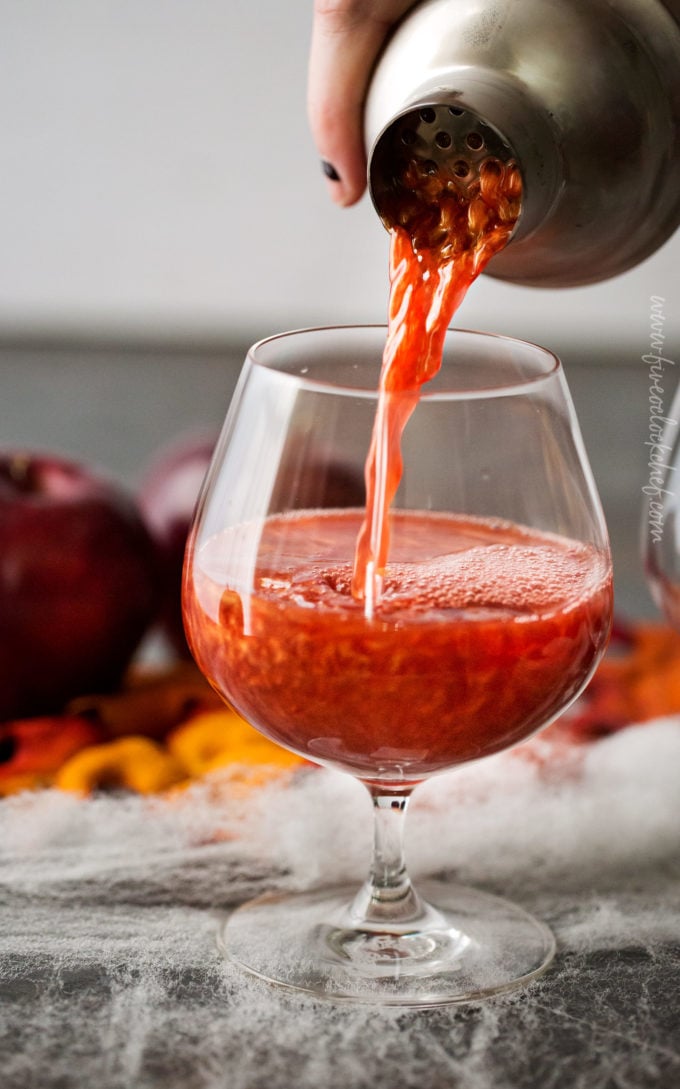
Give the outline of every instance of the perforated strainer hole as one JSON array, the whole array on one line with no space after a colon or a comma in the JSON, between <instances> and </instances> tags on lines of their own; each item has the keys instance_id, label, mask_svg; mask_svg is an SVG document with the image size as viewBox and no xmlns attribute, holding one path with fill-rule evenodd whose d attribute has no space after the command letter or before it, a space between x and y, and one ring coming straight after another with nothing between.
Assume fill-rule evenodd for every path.
<instances>
[{"instance_id":1,"label":"perforated strainer hole","mask_svg":"<svg viewBox=\"0 0 680 1089\"><path fill-rule=\"evenodd\" d=\"M450 147L452 143L452 138L446 131L441 131L436 134L435 138L435 142L437 146L443 149L446 149Z\"/></svg>"},{"instance_id":2,"label":"perforated strainer hole","mask_svg":"<svg viewBox=\"0 0 680 1089\"><path fill-rule=\"evenodd\" d=\"M454 175L460 178L466 178L470 172L470 167L468 163L463 160L457 160L452 167Z\"/></svg>"},{"instance_id":3,"label":"perforated strainer hole","mask_svg":"<svg viewBox=\"0 0 680 1089\"><path fill-rule=\"evenodd\" d=\"M480 133L472 132L467 135L466 142L468 147L472 150L481 150L484 146L484 140Z\"/></svg>"}]
</instances>

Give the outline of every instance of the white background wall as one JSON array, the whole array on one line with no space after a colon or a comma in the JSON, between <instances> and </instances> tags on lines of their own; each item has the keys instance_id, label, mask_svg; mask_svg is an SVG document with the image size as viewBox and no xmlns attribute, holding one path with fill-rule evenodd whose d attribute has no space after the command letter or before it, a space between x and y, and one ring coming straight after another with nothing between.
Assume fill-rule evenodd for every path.
<instances>
[{"instance_id":1,"label":"white background wall","mask_svg":"<svg viewBox=\"0 0 680 1089\"><path fill-rule=\"evenodd\" d=\"M367 199L356 210L336 210L327 198L305 117L305 73L312 0L0 0L0 335L93 333L129 337L247 337L307 324L383 319L387 292L387 238ZM573 343L616 348L624 358L638 362L648 340L650 295L665 296L668 344L680 340L679 236L636 270L598 287L545 292L497 283L486 277L473 288L457 323L520 335L559 348Z\"/></svg>"}]
</instances>

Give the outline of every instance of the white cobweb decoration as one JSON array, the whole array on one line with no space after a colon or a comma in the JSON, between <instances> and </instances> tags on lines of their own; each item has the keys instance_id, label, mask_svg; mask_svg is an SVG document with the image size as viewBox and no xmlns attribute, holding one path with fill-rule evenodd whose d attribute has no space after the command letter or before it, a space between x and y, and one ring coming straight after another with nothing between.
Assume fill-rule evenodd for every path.
<instances>
[{"instance_id":1,"label":"white cobweb decoration","mask_svg":"<svg viewBox=\"0 0 680 1089\"><path fill-rule=\"evenodd\" d=\"M543 740L433 780L417 790L409 816L407 848L412 875L442 873L510 896L544 918L556 932L560 950L553 970L524 991L474 1005L418 1013L320 1002L250 980L219 957L215 944L216 921L226 909L268 888L302 888L364 878L370 851L370 802L362 787L340 774L311 769L290 785L274 784L246 794L226 778L198 785L169 800L107 795L84 801L55 791L11 797L0 804L0 1083L3 1089L61 1089L72 1086L260 1089L360 1087L515 1089L525 1086L607 1089L680 1084L680 1012L677 983L680 967L680 721L669 719L629 729L588 747L552 751Z\"/></svg>"}]
</instances>

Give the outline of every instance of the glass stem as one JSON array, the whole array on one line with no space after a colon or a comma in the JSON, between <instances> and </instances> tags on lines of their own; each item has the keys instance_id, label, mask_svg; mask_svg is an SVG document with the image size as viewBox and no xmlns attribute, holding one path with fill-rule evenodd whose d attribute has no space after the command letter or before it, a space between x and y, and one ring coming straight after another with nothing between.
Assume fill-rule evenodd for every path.
<instances>
[{"instance_id":1,"label":"glass stem","mask_svg":"<svg viewBox=\"0 0 680 1089\"><path fill-rule=\"evenodd\" d=\"M379 929L385 926L392 928L405 924L411 924L423 916L423 905L412 885L406 869L403 846L405 818L411 791L401 794L381 792L377 787L370 790L373 803L374 819L374 837L373 856L369 878L355 898L351 911L354 924Z\"/></svg>"}]
</instances>

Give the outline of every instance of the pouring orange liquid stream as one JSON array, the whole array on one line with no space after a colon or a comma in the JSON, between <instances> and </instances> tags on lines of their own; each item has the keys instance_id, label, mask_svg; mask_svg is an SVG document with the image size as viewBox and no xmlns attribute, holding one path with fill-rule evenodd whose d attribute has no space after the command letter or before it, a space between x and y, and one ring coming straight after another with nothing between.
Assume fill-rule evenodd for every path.
<instances>
[{"instance_id":1,"label":"pouring orange liquid stream","mask_svg":"<svg viewBox=\"0 0 680 1089\"><path fill-rule=\"evenodd\" d=\"M403 472L400 448L402 432L417 403L422 385L440 369L446 332L470 285L508 241L520 213L521 179L516 163L490 159L481 164L478 192L472 198L461 195L454 180L427 172L427 164L412 161L401 180L417 198L407 211L408 223L392 229L390 260L390 293L388 335L382 362L376 419L365 472L367 493L366 514L357 543L352 584L352 596L364 602L366 615L371 617L380 598L389 549L388 514Z\"/></svg>"}]
</instances>

